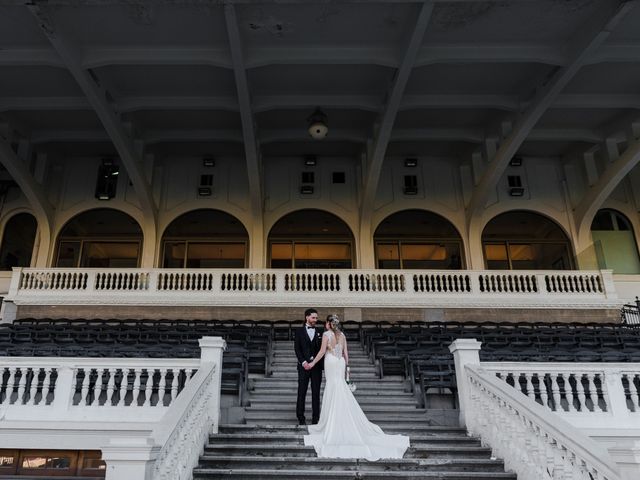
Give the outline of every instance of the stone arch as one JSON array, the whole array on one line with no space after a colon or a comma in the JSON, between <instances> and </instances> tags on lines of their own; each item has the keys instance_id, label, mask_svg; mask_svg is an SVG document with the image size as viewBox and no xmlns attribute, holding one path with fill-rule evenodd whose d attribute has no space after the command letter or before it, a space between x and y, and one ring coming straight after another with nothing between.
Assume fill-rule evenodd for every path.
<instances>
[{"instance_id":1,"label":"stone arch","mask_svg":"<svg viewBox=\"0 0 640 480\"><path fill-rule=\"evenodd\" d=\"M54 266L65 267L77 267L115 268L119 267L134 268L139 266L142 255L144 232L138 219L119 208L93 208L83 210L73 215L68 215L65 223L57 230L53 260Z\"/></svg>"},{"instance_id":2,"label":"stone arch","mask_svg":"<svg viewBox=\"0 0 640 480\"><path fill-rule=\"evenodd\" d=\"M250 240L248 230L242 221L235 216L222 210L210 208L201 208L188 211L176 216L165 226L161 238L159 254L159 267L170 268L243 268L247 266Z\"/></svg>"},{"instance_id":3,"label":"stone arch","mask_svg":"<svg viewBox=\"0 0 640 480\"><path fill-rule=\"evenodd\" d=\"M574 263L572 243L566 231L561 224L544 214L536 211L515 209L503 212L495 216L487 222L482 230L481 238L482 250L486 269L500 269L535 270L540 269L561 270L574 269Z\"/></svg>"},{"instance_id":4,"label":"stone arch","mask_svg":"<svg viewBox=\"0 0 640 480\"><path fill-rule=\"evenodd\" d=\"M380 220L375 226L373 237L376 253L376 268L409 268L432 269L462 269L465 264L464 241L459 229L447 218L430 210L420 209L403 209L395 212Z\"/></svg>"},{"instance_id":5,"label":"stone arch","mask_svg":"<svg viewBox=\"0 0 640 480\"><path fill-rule=\"evenodd\" d=\"M341 217L323 209L298 209L284 215L271 224L267 238L269 263L272 268L353 268L355 261L355 239L353 231L349 224Z\"/></svg>"}]
</instances>

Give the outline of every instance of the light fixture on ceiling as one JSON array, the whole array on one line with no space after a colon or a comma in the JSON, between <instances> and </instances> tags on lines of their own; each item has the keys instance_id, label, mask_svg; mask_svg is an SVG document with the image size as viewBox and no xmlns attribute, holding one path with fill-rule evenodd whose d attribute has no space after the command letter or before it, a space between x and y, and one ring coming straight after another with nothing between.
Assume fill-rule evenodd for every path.
<instances>
[{"instance_id":1,"label":"light fixture on ceiling","mask_svg":"<svg viewBox=\"0 0 640 480\"><path fill-rule=\"evenodd\" d=\"M324 139L328 133L328 118L326 114L318 107L307 119L309 125L308 130L309 134L313 139L318 140Z\"/></svg>"},{"instance_id":2,"label":"light fixture on ceiling","mask_svg":"<svg viewBox=\"0 0 640 480\"><path fill-rule=\"evenodd\" d=\"M518 156L513 156L515 157L512 157L509 163L510 166L517 167L522 166L523 161L522 157Z\"/></svg>"}]
</instances>

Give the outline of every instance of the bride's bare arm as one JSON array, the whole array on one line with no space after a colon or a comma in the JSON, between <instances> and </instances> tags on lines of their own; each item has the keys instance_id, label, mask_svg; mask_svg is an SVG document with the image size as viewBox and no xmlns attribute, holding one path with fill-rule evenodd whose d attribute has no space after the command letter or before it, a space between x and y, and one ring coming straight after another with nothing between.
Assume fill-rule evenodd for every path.
<instances>
[{"instance_id":1,"label":"bride's bare arm","mask_svg":"<svg viewBox=\"0 0 640 480\"><path fill-rule=\"evenodd\" d=\"M346 335L345 337L343 333L342 335L343 345L343 356L345 360L345 363L348 367L349 362L349 358L347 346Z\"/></svg>"},{"instance_id":2,"label":"bride's bare arm","mask_svg":"<svg viewBox=\"0 0 640 480\"><path fill-rule=\"evenodd\" d=\"M328 341L328 337L325 335L323 335L321 347L320 351L318 353L314 359L310 364L309 363L311 369L312 368L322 359L326 352Z\"/></svg>"}]
</instances>

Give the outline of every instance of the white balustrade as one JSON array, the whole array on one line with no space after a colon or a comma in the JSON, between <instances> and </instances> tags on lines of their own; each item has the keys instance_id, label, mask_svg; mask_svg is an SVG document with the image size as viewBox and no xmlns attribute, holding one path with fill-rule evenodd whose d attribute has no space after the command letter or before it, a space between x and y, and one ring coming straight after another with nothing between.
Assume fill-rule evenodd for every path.
<instances>
[{"instance_id":1,"label":"white balustrade","mask_svg":"<svg viewBox=\"0 0 640 480\"><path fill-rule=\"evenodd\" d=\"M544 308L574 307L579 304L583 308L619 308L610 271L439 271L346 269L340 270L164 269L49 269L15 268L9 292L4 301L12 305L71 304L217 305L250 306L261 305L306 305L354 307L362 306L381 307L399 306L416 307L451 306L472 308L478 306L500 307L529 306Z\"/></svg>"},{"instance_id":2,"label":"white balustrade","mask_svg":"<svg viewBox=\"0 0 640 480\"><path fill-rule=\"evenodd\" d=\"M138 407L142 410L169 407L189 383L199 364L198 359L65 358L57 357L1 357L0 362L0 406L6 408L5 415L12 419L29 418L35 412L44 415L54 407L72 417L76 409L82 409L85 414L91 415L87 409L100 410L107 407L120 408Z\"/></svg>"},{"instance_id":3,"label":"white balustrade","mask_svg":"<svg viewBox=\"0 0 640 480\"><path fill-rule=\"evenodd\" d=\"M482 367L539 404L555 412L583 416L591 414L606 414L615 418L607 420L612 427L614 423L624 426L630 421L640 427L640 364L591 363L551 363L483 362ZM630 415L637 412L639 415Z\"/></svg>"},{"instance_id":4,"label":"white balustrade","mask_svg":"<svg viewBox=\"0 0 640 480\"><path fill-rule=\"evenodd\" d=\"M220 412L222 358L225 342L221 337L205 337L200 339L201 359L184 359L0 357L0 406L3 427L2 444L5 448L35 448L34 437L41 449L100 450L107 465L106 480L189 480L202 452L209 434L217 432Z\"/></svg>"},{"instance_id":5,"label":"white balustrade","mask_svg":"<svg viewBox=\"0 0 640 480\"><path fill-rule=\"evenodd\" d=\"M516 472L519 480L617 480L621 478L618 468L605 449L559 418L548 413L546 409L536 403L487 371L475 365L467 365L463 374L467 387L470 408L466 412L466 425L470 433L480 437L483 443L491 447L494 456L504 459L506 469Z\"/></svg>"}]
</instances>

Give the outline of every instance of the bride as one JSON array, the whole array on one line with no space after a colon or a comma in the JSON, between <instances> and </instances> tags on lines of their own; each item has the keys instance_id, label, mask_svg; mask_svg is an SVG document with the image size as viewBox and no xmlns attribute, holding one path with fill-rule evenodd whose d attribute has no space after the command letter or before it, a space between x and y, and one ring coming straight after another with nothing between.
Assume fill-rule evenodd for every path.
<instances>
[{"instance_id":1,"label":"bride","mask_svg":"<svg viewBox=\"0 0 640 480\"><path fill-rule=\"evenodd\" d=\"M309 426L309 435L304 436L304 444L315 448L318 457L331 458L362 458L370 460L402 458L409 445L409 437L401 435L387 435L376 425L368 421L345 380L345 373L348 356L346 338L341 330L339 318L335 315L328 315L320 351L308 368L311 368L325 356L324 366L326 379L320 417L318 424Z\"/></svg>"}]
</instances>

